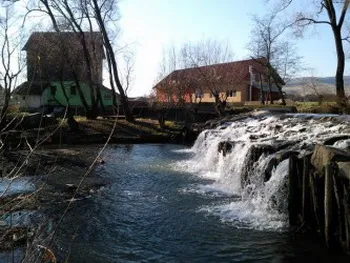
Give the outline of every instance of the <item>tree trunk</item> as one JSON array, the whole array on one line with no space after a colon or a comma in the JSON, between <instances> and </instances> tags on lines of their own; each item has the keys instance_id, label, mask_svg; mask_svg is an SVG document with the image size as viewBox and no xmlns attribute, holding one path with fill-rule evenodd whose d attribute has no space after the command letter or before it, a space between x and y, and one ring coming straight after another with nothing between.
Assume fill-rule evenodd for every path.
<instances>
[{"instance_id":1,"label":"tree trunk","mask_svg":"<svg viewBox=\"0 0 350 263\"><path fill-rule=\"evenodd\" d=\"M286 105L286 103L282 89L282 87L278 84L276 82L276 85L278 89L282 102L282 105Z\"/></svg>"},{"instance_id":2,"label":"tree trunk","mask_svg":"<svg viewBox=\"0 0 350 263\"><path fill-rule=\"evenodd\" d=\"M271 82L270 80L268 84L269 90L270 104L274 104L273 98L272 95L272 91Z\"/></svg>"},{"instance_id":3,"label":"tree trunk","mask_svg":"<svg viewBox=\"0 0 350 263\"><path fill-rule=\"evenodd\" d=\"M105 26L104 21L101 15L101 11L99 6L96 0L93 0L93 3L97 22L102 33L105 48L107 52L107 59L110 59L110 64L113 70L114 81L115 81L117 87L120 94L120 98L124 112L125 118L128 122L130 122L134 121L134 118L128 104L128 100L121 83L119 78L117 66L117 62L115 56L110 40L108 36L107 30Z\"/></svg>"},{"instance_id":4,"label":"tree trunk","mask_svg":"<svg viewBox=\"0 0 350 263\"><path fill-rule=\"evenodd\" d=\"M337 27L332 27L332 29L334 36L336 48L337 56L337 60L336 81L336 92L338 103L342 106L344 105L345 101L344 81L343 74L344 76L345 62L345 57L342 39L341 36L341 28Z\"/></svg>"},{"instance_id":5,"label":"tree trunk","mask_svg":"<svg viewBox=\"0 0 350 263\"><path fill-rule=\"evenodd\" d=\"M10 95L10 90L7 88L5 88L4 93L4 104L1 110L0 117L0 129L2 129L6 120L7 113L9 105Z\"/></svg>"},{"instance_id":6,"label":"tree trunk","mask_svg":"<svg viewBox=\"0 0 350 263\"><path fill-rule=\"evenodd\" d=\"M215 99L215 108L220 118L221 117L222 117L224 113L224 106L222 102L220 100L219 95L216 94L214 95Z\"/></svg>"},{"instance_id":7,"label":"tree trunk","mask_svg":"<svg viewBox=\"0 0 350 263\"><path fill-rule=\"evenodd\" d=\"M263 84L262 75L260 72L259 77L260 75L260 100L262 105L266 104L265 103L264 97Z\"/></svg>"}]
</instances>

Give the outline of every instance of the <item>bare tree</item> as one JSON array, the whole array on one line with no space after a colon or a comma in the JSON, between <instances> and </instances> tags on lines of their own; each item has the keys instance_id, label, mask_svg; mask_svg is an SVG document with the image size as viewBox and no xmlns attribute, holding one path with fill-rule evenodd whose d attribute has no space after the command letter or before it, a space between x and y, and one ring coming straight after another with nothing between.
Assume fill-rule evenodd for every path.
<instances>
[{"instance_id":1,"label":"bare tree","mask_svg":"<svg viewBox=\"0 0 350 263\"><path fill-rule=\"evenodd\" d=\"M80 8L79 1L75 1L73 6L71 1L61 0L38 0L36 1L29 1L27 7L28 11L25 18L33 12L40 12L47 16L50 20L53 28L57 35L57 40L53 41L49 39L42 43L50 44L50 48L57 50L61 53L61 57L64 63L60 63L65 68L69 68L73 75L80 98L86 112L86 116L90 119L95 119L98 114L98 103L103 107L98 81L102 83L98 78L100 70L96 67L98 58L101 54L96 53L98 43L98 39L92 37L93 30L90 26L83 27L83 22L90 19L85 14L84 9ZM85 97L81 87L82 76L83 74L88 85L91 99L90 104ZM75 36L71 39L63 39L59 34L63 32L74 32ZM72 46L79 47L78 53L74 54L71 48ZM75 59L79 52L80 59ZM71 47L67 46L69 41L71 41ZM90 31L90 34L85 33Z\"/></svg>"},{"instance_id":2,"label":"bare tree","mask_svg":"<svg viewBox=\"0 0 350 263\"><path fill-rule=\"evenodd\" d=\"M331 86L331 85L323 83L321 79L317 78L312 70L310 70L309 76L304 78L303 79L304 84L302 86L304 99L307 98L311 98L316 101L321 105L325 102L330 101L335 101L335 96L336 98L334 91L332 93Z\"/></svg>"},{"instance_id":3,"label":"bare tree","mask_svg":"<svg viewBox=\"0 0 350 263\"><path fill-rule=\"evenodd\" d=\"M199 92L203 93L203 89L208 89L210 93L215 99L215 106L217 113L221 116L224 112L226 106L226 102L229 95L228 87L232 88L234 86L242 83L243 79L238 79L229 75L234 73L234 69L229 72L225 71L219 72L216 69L208 67L211 65L223 63L232 61L233 57L233 53L228 43L220 42L216 40L209 39L200 41L197 43L188 43L183 45L181 49L181 56L184 67L189 68L195 68L197 73L192 78L192 80L197 82L197 87L200 89Z\"/></svg>"},{"instance_id":4,"label":"bare tree","mask_svg":"<svg viewBox=\"0 0 350 263\"><path fill-rule=\"evenodd\" d=\"M94 52L89 52L89 42L85 37L84 32L92 32L97 30L101 32L103 46L105 50L108 67L110 85L112 89L112 93L114 105L117 107L116 89L118 89L125 116L128 121L132 121L133 117L128 105L128 99L120 79L120 75L117 60L116 53L112 46L113 32L119 30L115 27L115 23L119 18L117 1L109 0L105 1L95 0L81 0L77 1L69 0L38 0L37 6L30 11L41 11L49 16L54 28L58 32L63 28L67 28L79 35L84 52L84 59L87 66L88 76L92 75L94 69L93 56L95 56ZM91 78L89 82L92 103L91 113L95 112L99 102L102 103L101 94L98 88L94 88L93 81Z\"/></svg>"},{"instance_id":5,"label":"bare tree","mask_svg":"<svg viewBox=\"0 0 350 263\"><path fill-rule=\"evenodd\" d=\"M129 121L133 121L134 118L128 104L128 99L119 77L118 66L116 55L112 46L110 34L108 30L108 20L113 21L119 19L118 15L117 2L113 0L91 0L89 4L93 11L95 20L98 25L98 27L102 34L104 42L104 46L106 51L110 75L114 77L110 79L112 81L111 85L112 89L116 86L119 92L122 105L126 120ZM84 1L87 3L88 1Z\"/></svg>"},{"instance_id":6,"label":"bare tree","mask_svg":"<svg viewBox=\"0 0 350 263\"><path fill-rule=\"evenodd\" d=\"M14 9L12 5L1 3L0 24L0 46L1 52L0 75L0 92L1 100L0 123L0 127L2 127L5 121L8 110L9 105L12 91L16 86L18 78L21 73L23 69L23 62L19 53L18 50L19 45L21 45L22 37L21 35L17 35L17 36L13 34L13 26L16 18Z\"/></svg>"},{"instance_id":7,"label":"bare tree","mask_svg":"<svg viewBox=\"0 0 350 263\"><path fill-rule=\"evenodd\" d=\"M161 85L158 85L158 88L165 97L160 100L166 101L166 104L180 105L186 102L191 102L192 97L188 95L194 93L194 87L190 87L191 81L190 76L183 75L179 76L180 72L176 71L184 67L182 55L179 50L178 50L172 45L167 49L163 51L163 55L159 67L157 82L161 82Z\"/></svg>"},{"instance_id":8,"label":"bare tree","mask_svg":"<svg viewBox=\"0 0 350 263\"><path fill-rule=\"evenodd\" d=\"M158 119L161 127L165 127L165 120L170 109L173 108L181 108L187 112L191 119L193 119L192 113L194 110L194 104L191 96L194 91L195 85L188 76L184 75L178 76L182 73L178 69L182 67L182 61L180 52L172 45L163 51L162 59L159 65L159 69L156 88L157 88L157 94L154 94L158 99L155 105L158 112ZM187 117L185 122L189 121Z\"/></svg>"},{"instance_id":9,"label":"bare tree","mask_svg":"<svg viewBox=\"0 0 350 263\"><path fill-rule=\"evenodd\" d=\"M122 55L122 61L124 62L120 70L121 74L121 82L124 88L124 90L127 97L131 89L132 85L134 81L135 73L135 55L133 52L129 51L128 52L124 52Z\"/></svg>"},{"instance_id":10,"label":"bare tree","mask_svg":"<svg viewBox=\"0 0 350 263\"><path fill-rule=\"evenodd\" d=\"M266 75L269 92L272 93L272 86L275 85L278 89L283 104L285 105L285 101L284 94L282 90L282 85L289 81L294 74L301 68L301 58L296 54L296 50L293 42L289 40L285 37L285 33L288 28L290 28L289 24L282 22L278 16L280 11L279 10L271 13L271 14L260 17L254 16L253 19L254 26L251 35L251 39L247 47L251 54L251 57L263 65L266 69ZM270 95L270 103L273 104L273 97Z\"/></svg>"},{"instance_id":11,"label":"bare tree","mask_svg":"<svg viewBox=\"0 0 350 263\"><path fill-rule=\"evenodd\" d=\"M349 32L345 24L350 2L349 0L318 0L314 2L314 8L312 12L308 13L304 11L299 11L296 15L293 25L295 25L298 33L302 34L305 28L311 25L326 25L330 27L332 31L337 55L337 65L335 79L336 77L336 92L339 104L343 107L346 103L346 99L344 87L344 81L345 57L343 41L349 42L350 38ZM282 0L281 2L284 9L290 6L293 2L293 0Z\"/></svg>"}]
</instances>

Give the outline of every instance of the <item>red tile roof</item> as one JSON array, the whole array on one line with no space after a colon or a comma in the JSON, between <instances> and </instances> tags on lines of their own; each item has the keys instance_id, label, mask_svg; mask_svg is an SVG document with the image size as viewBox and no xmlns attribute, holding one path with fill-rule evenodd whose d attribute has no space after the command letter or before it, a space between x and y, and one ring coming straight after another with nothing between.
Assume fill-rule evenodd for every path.
<instances>
[{"instance_id":1,"label":"red tile roof","mask_svg":"<svg viewBox=\"0 0 350 263\"><path fill-rule=\"evenodd\" d=\"M189 84L204 84L208 85L208 82L219 84L230 84L239 83L249 80L249 67L252 66L253 72L256 73L261 73L266 75L266 67L263 65L267 62L265 58L260 58L258 59L251 59L217 64L176 70L171 73L157 84L154 88L160 87L171 84L173 82L177 82L181 83L185 82Z\"/></svg>"}]
</instances>

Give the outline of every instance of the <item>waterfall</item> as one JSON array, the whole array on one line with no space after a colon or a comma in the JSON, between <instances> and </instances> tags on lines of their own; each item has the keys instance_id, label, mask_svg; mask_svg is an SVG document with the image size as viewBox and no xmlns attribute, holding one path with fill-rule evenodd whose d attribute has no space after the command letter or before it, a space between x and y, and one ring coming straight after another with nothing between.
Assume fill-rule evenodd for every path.
<instances>
[{"instance_id":1,"label":"waterfall","mask_svg":"<svg viewBox=\"0 0 350 263\"><path fill-rule=\"evenodd\" d=\"M238 227L258 229L283 230L288 224L287 209L289 156L292 152L299 155L310 153L315 144L324 142L332 136L350 134L349 124L346 119L337 116L296 114L273 115L257 114L234 120L227 120L213 129L204 130L198 137L191 150L193 156L188 160L177 164L178 168L206 180L203 184L191 185L182 190L187 193L192 193L210 196L223 197L223 201L219 201L209 206L199 208L199 211L220 217L222 221L233 224ZM349 148L350 140L345 139L334 143L335 147Z\"/></svg>"}]
</instances>

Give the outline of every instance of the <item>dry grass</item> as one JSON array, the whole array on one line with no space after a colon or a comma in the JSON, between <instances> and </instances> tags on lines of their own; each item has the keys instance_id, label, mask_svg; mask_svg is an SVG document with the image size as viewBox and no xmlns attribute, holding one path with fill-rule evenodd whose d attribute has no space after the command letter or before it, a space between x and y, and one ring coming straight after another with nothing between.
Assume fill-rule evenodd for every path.
<instances>
[{"instance_id":1,"label":"dry grass","mask_svg":"<svg viewBox=\"0 0 350 263\"><path fill-rule=\"evenodd\" d=\"M337 106L335 102L325 102L321 104L317 102L295 102L297 103L295 105L299 113L334 113L336 114L341 112L339 108Z\"/></svg>"}]
</instances>

